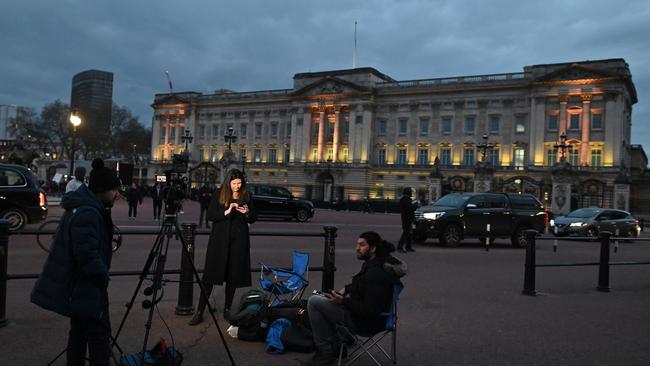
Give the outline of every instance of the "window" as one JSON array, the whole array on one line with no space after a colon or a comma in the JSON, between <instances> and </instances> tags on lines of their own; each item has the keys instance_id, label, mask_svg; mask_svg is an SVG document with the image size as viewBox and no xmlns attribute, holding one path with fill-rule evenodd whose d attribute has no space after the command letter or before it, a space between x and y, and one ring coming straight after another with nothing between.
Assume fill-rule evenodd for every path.
<instances>
[{"instance_id":1,"label":"window","mask_svg":"<svg viewBox=\"0 0 650 366\"><path fill-rule=\"evenodd\" d=\"M164 144L166 133L166 128L169 128L162 125L161 128L161 132L159 138L159 144Z\"/></svg>"},{"instance_id":2,"label":"window","mask_svg":"<svg viewBox=\"0 0 650 366\"><path fill-rule=\"evenodd\" d=\"M525 133L525 116L523 115L519 115L515 116L515 133Z\"/></svg>"},{"instance_id":3,"label":"window","mask_svg":"<svg viewBox=\"0 0 650 366\"><path fill-rule=\"evenodd\" d=\"M471 116L472 117L466 117L465 122L465 130L467 134L474 134L475 132L475 117Z\"/></svg>"},{"instance_id":4,"label":"window","mask_svg":"<svg viewBox=\"0 0 650 366\"><path fill-rule=\"evenodd\" d=\"M379 149L378 151L377 160L378 164L382 165L386 164L386 149Z\"/></svg>"},{"instance_id":5,"label":"window","mask_svg":"<svg viewBox=\"0 0 650 366\"><path fill-rule=\"evenodd\" d=\"M242 138L246 138L247 136L247 124L243 123L245 124L241 124L240 129L240 137Z\"/></svg>"},{"instance_id":6,"label":"window","mask_svg":"<svg viewBox=\"0 0 650 366\"><path fill-rule=\"evenodd\" d=\"M574 166L578 166L580 161L579 147L577 146L571 145L568 150L568 160L570 164Z\"/></svg>"},{"instance_id":7,"label":"window","mask_svg":"<svg viewBox=\"0 0 650 366\"><path fill-rule=\"evenodd\" d=\"M554 148L548 148L546 154L546 165L550 166L554 165L557 160L558 153L558 149L553 147Z\"/></svg>"},{"instance_id":8,"label":"window","mask_svg":"<svg viewBox=\"0 0 650 366\"><path fill-rule=\"evenodd\" d=\"M380 119L379 122L378 131L378 135L381 136L385 136L386 134L386 120L384 119Z\"/></svg>"},{"instance_id":9,"label":"window","mask_svg":"<svg viewBox=\"0 0 650 366\"><path fill-rule=\"evenodd\" d=\"M594 113L596 114L592 114L592 123L591 128L594 129L602 129L602 114L598 113Z\"/></svg>"},{"instance_id":10,"label":"window","mask_svg":"<svg viewBox=\"0 0 650 366\"><path fill-rule=\"evenodd\" d=\"M601 167L602 165L602 149L600 148L595 148L591 150L591 166L594 167Z\"/></svg>"},{"instance_id":11,"label":"window","mask_svg":"<svg viewBox=\"0 0 650 366\"><path fill-rule=\"evenodd\" d=\"M255 137L259 138L260 137L262 136L262 125L261 123L257 123L255 126Z\"/></svg>"},{"instance_id":12,"label":"window","mask_svg":"<svg viewBox=\"0 0 650 366\"><path fill-rule=\"evenodd\" d=\"M347 142L349 138L349 132L350 126L349 121L345 121L343 125L344 129L343 134L344 138L344 142L345 140Z\"/></svg>"},{"instance_id":13,"label":"window","mask_svg":"<svg viewBox=\"0 0 650 366\"><path fill-rule=\"evenodd\" d=\"M327 153L327 160L332 161L333 159L333 148L328 148Z\"/></svg>"},{"instance_id":14,"label":"window","mask_svg":"<svg viewBox=\"0 0 650 366\"><path fill-rule=\"evenodd\" d=\"M499 116L491 116L490 119L490 134L499 134L500 128L500 120Z\"/></svg>"},{"instance_id":15,"label":"window","mask_svg":"<svg viewBox=\"0 0 650 366\"><path fill-rule=\"evenodd\" d=\"M400 119L399 122L399 136L406 136L407 132L407 128L408 122L406 119Z\"/></svg>"},{"instance_id":16,"label":"window","mask_svg":"<svg viewBox=\"0 0 650 366\"><path fill-rule=\"evenodd\" d=\"M376 188L376 196L379 197L383 197L384 195L384 189L383 185L377 185Z\"/></svg>"},{"instance_id":17,"label":"window","mask_svg":"<svg viewBox=\"0 0 650 366\"><path fill-rule=\"evenodd\" d=\"M215 148L214 147L211 151L211 155L210 160L212 162L216 162L217 160L217 156L218 150Z\"/></svg>"},{"instance_id":18,"label":"window","mask_svg":"<svg viewBox=\"0 0 650 366\"><path fill-rule=\"evenodd\" d=\"M316 161L318 161L318 150L319 149L315 148L313 149L312 150L312 158L311 160L315 162Z\"/></svg>"},{"instance_id":19,"label":"window","mask_svg":"<svg viewBox=\"0 0 650 366\"><path fill-rule=\"evenodd\" d=\"M205 125L199 125L199 136L200 138L204 138L205 137L205 133L206 129L205 130Z\"/></svg>"},{"instance_id":20,"label":"window","mask_svg":"<svg viewBox=\"0 0 650 366\"><path fill-rule=\"evenodd\" d=\"M271 137L277 137L278 129L278 124L277 122L273 122L272 124L271 122Z\"/></svg>"},{"instance_id":21,"label":"window","mask_svg":"<svg viewBox=\"0 0 650 366\"><path fill-rule=\"evenodd\" d=\"M429 131L429 123L428 119L420 119L420 127L419 132L420 130L420 136L427 136Z\"/></svg>"},{"instance_id":22,"label":"window","mask_svg":"<svg viewBox=\"0 0 650 366\"><path fill-rule=\"evenodd\" d=\"M397 156L396 160L397 164L401 165L405 165L407 162L407 150L403 148L401 148L397 150Z\"/></svg>"},{"instance_id":23,"label":"window","mask_svg":"<svg viewBox=\"0 0 650 366\"><path fill-rule=\"evenodd\" d=\"M343 162L347 162L348 160L349 149L347 148L343 148L342 152L342 156L340 158Z\"/></svg>"},{"instance_id":24,"label":"window","mask_svg":"<svg viewBox=\"0 0 650 366\"><path fill-rule=\"evenodd\" d=\"M440 164L443 166L447 166L451 165L451 148L447 147L444 147L440 149Z\"/></svg>"},{"instance_id":25,"label":"window","mask_svg":"<svg viewBox=\"0 0 650 366\"><path fill-rule=\"evenodd\" d=\"M330 142L333 142L333 137L335 128L335 124L333 123L329 123L329 121L327 125L328 127L328 132L327 130L326 140Z\"/></svg>"},{"instance_id":26,"label":"window","mask_svg":"<svg viewBox=\"0 0 650 366\"><path fill-rule=\"evenodd\" d=\"M290 149L285 149L284 154L284 162L285 164L290 162Z\"/></svg>"},{"instance_id":27,"label":"window","mask_svg":"<svg viewBox=\"0 0 650 366\"><path fill-rule=\"evenodd\" d=\"M499 156L500 154L499 149L498 147L494 147L491 151L488 151L488 161L495 167L499 165L500 165L500 160Z\"/></svg>"},{"instance_id":28,"label":"window","mask_svg":"<svg viewBox=\"0 0 650 366\"><path fill-rule=\"evenodd\" d=\"M419 149L418 152L418 164L421 165L425 165L429 163L429 150L427 149Z\"/></svg>"},{"instance_id":29,"label":"window","mask_svg":"<svg viewBox=\"0 0 650 366\"><path fill-rule=\"evenodd\" d=\"M167 142L173 144L175 142L176 132L176 127L174 126L172 126L170 127L169 142Z\"/></svg>"},{"instance_id":30,"label":"window","mask_svg":"<svg viewBox=\"0 0 650 366\"><path fill-rule=\"evenodd\" d=\"M291 137L292 131L292 126L291 122L290 122L286 124L286 137Z\"/></svg>"},{"instance_id":31,"label":"window","mask_svg":"<svg viewBox=\"0 0 650 366\"><path fill-rule=\"evenodd\" d=\"M557 130L558 128L558 115L549 115L548 118L548 130Z\"/></svg>"},{"instance_id":32,"label":"window","mask_svg":"<svg viewBox=\"0 0 650 366\"><path fill-rule=\"evenodd\" d=\"M463 165L466 166L470 166L474 165L474 148L472 147L465 147L463 153Z\"/></svg>"},{"instance_id":33,"label":"window","mask_svg":"<svg viewBox=\"0 0 650 366\"><path fill-rule=\"evenodd\" d=\"M520 147L518 147L514 149L514 165L517 170L521 170L524 168L525 160L524 162L525 153L524 149Z\"/></svg>"},{"instance_id":34,"label":"window","mask_svg":"<svg viewBox=\"0 0 650 366\"><path fill-rule=\"evenodd\" d=\"M269 157L268 162L273 164L277 162L277 150L275 149L270 149L269 152Z\"/></svg>"},{"instance_id":35,"label":"window","mask_svg":"<svg viewBox=\"0 0 650 366\"><path fill-rule=\"evenodd\" d=\"M241 148L243 149L240 149L240 159L246 159L247 155L247 152L245 148Z\"/></svg>"},{"instance_id":36,"label":"window","mask_svg":"<svg viewBox=\"0 0 650 366\"><path fill-rule=\"evenodd\" d=\"M214 139L219 138L219 125L212 125L212 138Z\"/></svg>"},{"instance_id":37,"label":"window","mask_svg":"<svg viewBox=\"0 0 650 366\"><path fill-rule=\"evenodd\" d=\"M253 154L253 160L256 164L257 163L261 162L261 149L254 149Z\"/></svg>"},{"instance_id":38,"label":"window","mask_svg":"<svg viewBox=\"0 0 650 366\"><path fill-rule=\"evenodd\" d=\"M19 173L15 171L9 170L2 170L0 173L0 186L22 186L26 185L25 178Z\"/></svg>"},{"instance_id":39,"label":"window","mask_svg":"<svg viewBox=\"0 0 650 366\"><path fill-rule=\"evenodd\" d=\"M445 134L451 134L452 130L452 120L450 117L446 117L442 119L442 133Z\"/></svg>"},{"instance_id":40,"label":"window","mask_svg":"<svg viewBox=\"0 0 650 366\"><path fill-rule=\"evenodd\" d=\"M570 120L569 129L575 130L580 129L580 115L578 114L571 114L570 116Z\"/></svg>"},{"instance_id":41,"label":"window","mask_svg":"<svg viewBox=\"0 0 650 366\"><path fill-rule=\"evenodd\" d=\"M205 161L205 149L204 147L200 147L199 150L199 160L201 161Z\"/></svg>"}]
</instances>

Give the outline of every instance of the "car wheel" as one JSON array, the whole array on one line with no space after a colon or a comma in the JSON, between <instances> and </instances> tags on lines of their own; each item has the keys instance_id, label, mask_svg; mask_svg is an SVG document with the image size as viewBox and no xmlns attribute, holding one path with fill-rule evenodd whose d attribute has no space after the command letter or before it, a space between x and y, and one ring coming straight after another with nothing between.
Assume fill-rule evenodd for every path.
<instances>
[{"instance_id":1,"label":"car wheel","mask_svg":"<svg viewBox=\"0 0 650 366\"><path fill-rule=\"evenodd\" d=\"M446 226L440 238L440 242L444 245L450 247L456 247L460 245L461 237L461 229L458 225L452 224L447 226Z\"/></svg>"},{"instance_id":2,"label":"car wheel","mask_svg":"<svg viewBox=\"0 0 650 366\"><path fill-rule=\"evenodd\" d=\"M527 244L526 231L530 228L525 226L519 226L515 231L511 239L512 246L516 248L518 248L525 247Z\"/></svg>"},{"instance_id":3,"label":"car wheel","mask_svg":"<svg viewBox=\"0 0 650 366\"><path fill-rule=\"evenodd\" d=\"M594 227L590 227L586 230L585 235L586 236L592 238L597 238L598 236L598 230Z\"/></svg>"},{"instance_id":4,"label":"car wheel","mask_svg":"<svg viewBox=\"0 0 650 366\"><path fill-rule=\"evenodd\" d=\"M296 214L296 220L300 222L304 222L308 221L309 217L309 214L307 210L303 209L299 209Z\"/></svg>"},{"instance_id":5,"label":"car wheel","mask_svg":"<svg viewBox=\"0 0 650 366\"><path fill-rule=\"evenodd\" d=\"M0 214L0 218L9 221L9 231L13 231L21 229L26 223L27 221L26 215L20 210L16 208L12 208L4 211Z\"/></svg>"},{"instance_id":6,"label":"car wheel","mask_svg":"<svg viewBox=\"0 0 650 366\"><path fill-rule=\"evenodd\" d=\"M426 234L418 233L413 233L413 236L412 236L414 243L418 244L422 244L427 240L427 236Z\"/></svg>"}]
</instances>

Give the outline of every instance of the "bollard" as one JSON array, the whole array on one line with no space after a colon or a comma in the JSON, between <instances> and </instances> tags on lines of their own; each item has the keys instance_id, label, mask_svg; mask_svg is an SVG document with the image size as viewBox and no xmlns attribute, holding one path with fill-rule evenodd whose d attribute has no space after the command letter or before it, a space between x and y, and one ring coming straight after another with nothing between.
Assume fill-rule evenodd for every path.
<instances>
[{"instance_id":1,"label":"bollard","mask_svg":"<svg viewBox=\"0 0 650 366\"><path fill-rule=\"evenodd\" d=\"M616 236L616 240L614 242L614 253L617 253L619 245L619 239L618 239L620 235L620 229L618 228L616 228L615 235Z\"/></svg>"},{"instance_id":2,"label":"bollard","mask_svg":"<svg viewBox=\"0 0 650 366\"><path fill-rule=\"evenodd\" d=\"M609 292L611 289L609 285L609 279L610 243L610 239L612 232L604 231L600 233L600 239L601 243L600 254L599 268L598 283L597 290L604 292Z\"/></svg>"},{"instance_id":3,"label":"bollard","mask_svg":"<svg viewBox=\"0 0 650 366\"><path fill-rule=\"evenodd\" d=\"M558 242L557 238L558 230L557 226L555 226L554 229L554 236L556 237L553 242L553 251L554 253L557 252Z\"/></svg>"},{"instance_id":4,"label":"bollard","mask_svg":"<svg viewBox=\"0 0 650 366\"><path fill-rule=\"evenodd\" d=\"M525 295L535 296L537 293L535 289L535 280L536 260L535 255L536 247L535 238L538 233L534 230L526 230L526 238L527 242L526 249L525 268L524 283L524 288L522 292Z\"/></svg>"},{"instance_id":5,"label":"bollard","mask_svg":"<svg viewBox=\"0 0 650 366\"><path fill-rule=\"evenodd\" d=\"M5 220L0 220L0 328L7 326L8 321L6 317L6 306L7 284L8 256L9 225L9 221Z\"/></svg>"},{"instance_id":6,"label":"bollard","mask_svg":"<svg viewBox=\"0 0 650 366\"><path fill-rule=\"evenodd\" d=\"M180 226L182 227L182 235L187 247L182 250L181 271L179 278L179 286L178 299L175 313L178 315L190 315L194 313L193 298L194 274L192 269L192 265L194 258L194 248L197 223L184 223Z\"/></svg>"},{"instance_id":7,"label":"bollard","mask_svg":"<svg viewBox=\"0 0 650 366\"><path fill-rule=\"evenodd\" d=\"M324 226L325 240L323 260L323 273L321 289L324 293L334 289L334 276L336 268L335 267L335 239L337 236L337 227L331 226Z\"/></svg>"},{"instance_id":8,"label":"bollard","mask_svg":"<svg viewBox=\"0 0 650 366\"><path fill-rule=\"evenodd\" d=\"M489 234L490 234L490 223L486 224L486 231L488 235L485 240L485 251L489 251L490 241L491 241L490 238Z\"/></svg>"}]
</instances>

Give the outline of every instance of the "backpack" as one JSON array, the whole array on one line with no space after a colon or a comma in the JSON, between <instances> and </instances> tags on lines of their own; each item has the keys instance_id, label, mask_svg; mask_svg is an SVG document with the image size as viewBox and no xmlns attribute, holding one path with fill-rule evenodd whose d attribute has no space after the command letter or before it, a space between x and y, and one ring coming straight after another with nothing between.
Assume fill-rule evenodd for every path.
<instances>
[{"instance_id":1,"label":"backpack","mask_svg":"<svg viewBox=\"0 0 650 366\"><path fill-rule=\"evenodd\" d=\"M227 320L233 326L238 327L238 339L250 341L257 341L264 340L268 326L269 304L269 296L267 292L259 289L251 289L242 295L237 308L237 312L231 313Z\"/></svg>"},{"instance_id":2,"label":"backpack","mask_svg":"<svg viewBox=\"0 0 650 366\"><path fill-rule=\"evenodd\" d=\"M154 348L144 353L140 352L128 355L124 355L120 358L120 362L119 366L180 366L183 359L183 355L172 347L168 347L164 339L162 337Z\"/></svg>"}]
</instances>

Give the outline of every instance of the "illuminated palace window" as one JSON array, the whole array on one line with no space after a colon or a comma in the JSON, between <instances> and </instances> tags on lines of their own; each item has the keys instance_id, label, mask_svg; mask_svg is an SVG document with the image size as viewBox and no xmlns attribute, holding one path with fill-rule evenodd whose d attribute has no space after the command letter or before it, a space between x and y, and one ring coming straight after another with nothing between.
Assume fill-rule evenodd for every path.
<instances>
[{"instance_id":1,"label":"illuminated palace window","mask_svg":"<svg viewBox=\"0 0 650 366\"><path fill-rule=\"evenodd\" d=\"M318 159L318 150L317 148L313 148L312 151L312 159L310 160L314 161L317 161Z\"/></svg>"},{"instance_id":2,"label":"illuminated palace window","mask_svg":"<svg viewBox=\"0 0 650 366\"><path fill-rule=\"evenodd\" d=\"M591 166L594 167L601 167L602 165L602 149L600 148L595 148L591 150Z\"/></svg>"},{"instance_id":3,"label":"illuminated palace window","mask_svg":"<svg viewBox=\"0 0 650 366\"><path fill-rule=\"evenodd\" d=\"M525 152L524 148L520 147L516 147L514 150L514 165L517 170L520 170L524 168L524 164Z\"/></svg>"},{"instance_id":4,"label":"illuminated palace window","mask_svg":"<svg viewBox=\"0 0 650 366\"><path fill-rule=\"evenodd\" d=\"M327 153L327 160L333 160L333 148L328 148Z\"/></svg>"},{"instance_id":5,"label":"illuminated palace window","mask_svg":"<svg viewBox=\"0 0 650 366\"><path fill-rule=\"evenodd\" d=\"M519 115L515 116L515 133L525 133L525 116L523 115Z\"/></svg>"},{"instance_id":6,"label":"illuminated palace window","mask_svg":"<svg viewBox=\"0 0 650 366\"><path fill-rule=\"evenodd\" d=\"M290 159L290 149L288 148L284 150L284 161L285 163L289 163Z\"/></svg>"},{"instance_id":7,"label":"illuminated palace window","mask_svg":"<svg viewBox=\"0 0 650 366\"><path fill-rule=\"evenodd\" d=\"M269 163L276 163L277 161L277 150L275 149L270 149L269 152Z\"/></svg>"},{"instance_id":8,"label":"illuminated palace window","mask_svg":"<svg viewBox=\"0 0 650 366\"><path fill-rule=\"evenodd\" d=\"M580 155L579 146L574 145L570 145L568 149L568 158L567 158L569 163L574 166L578 166L580 162Z\"/></svg>"},{"instance_id":9,"label":"illuminated palace window","mask_svg":"<svg viewBox=\"0 0 650 366\"><path fill-rule=\"evenodd\" d=\"M376 187L376 196L379 197L383 197L384 195L384 188L383 184L377 184Z\"/></svg>"},{"instance_id":10,"label":"illuminated palace window","mask_svg":"<svg viewBox=\"0 0 650 366\"><path fill-rule=\"evenodd\" d=\"M474 148L472 147L465 147L463 151L463 161L462 165L466 166L470 166L474 165Z\"/></svg>"},{"instance_id":11,"label":"illuminated palace window","mask_svg":"<svg viewBox=\"0 0 650 366\"><path fill-rule=\"evenodd\" d=\"M396 163L400 165L405 165L407 162L407 150L404 148L401 148L397 149Z\"/></svg>"},{"instance_id":12,"label":"illuminated palace window","mask_svg":"<svg viewBox=\"0 0 650 366\"><path fill-rule=\"evenodd\" d=\"M558 158L558 149L553 147L549 148L547 148L546 153L546 166L550 166L554 165Z\"/></svg>"},{"instance_id":13,"label":"illuminated palace window","mask_svg":"<svg viewBox=\"0 0 650 366\"><path fill-rule=\"evenodd\" d=\"M418 164L420 165L424 165L428 164L429 160L429 150L427 149L419 149L418 152Z\"/></svg>"},{"instance_id":14,"label":"illuminated palace window","mask_svg":"<svg viewBox=\"0 0 650 366\"><path fill-rule=\"evenodd\" d=\"M441 147L440 150L440 164L443 166L447 166L451 165L452 162L451 157L451 148L449 147Z\"/></svg>"},{"instance_id":15,"label":"illuminated palace window","mask_svg":"<svg viewBox=\"0 0 650 366\"><path fill-rule=\"evenodd\" d=\"M261 162L261 149L254 149L253 154L253 161L257 163Z\"/></svg>"},{"instance_id":16,"label":"illuminated palace window","mask_svg":"<svg viewBox=\"0 0 650 366\"><path fill-rule=\"evenodd\" d=\"M495 167L499 166L500 164L499 148L497 147L493 147L492 149L487 152L487 160Z\"/></svg>"},{"instance_id":17,"label":"illuminated palace window","mask_svg":"<svg viewBox=\"0 0 650 366\"><path fill-rule=\"evenodd\" d=\"M378 164L382 165L386 164L386 149L378 149L377 162Z\"/></svg>"}]
</instances>

